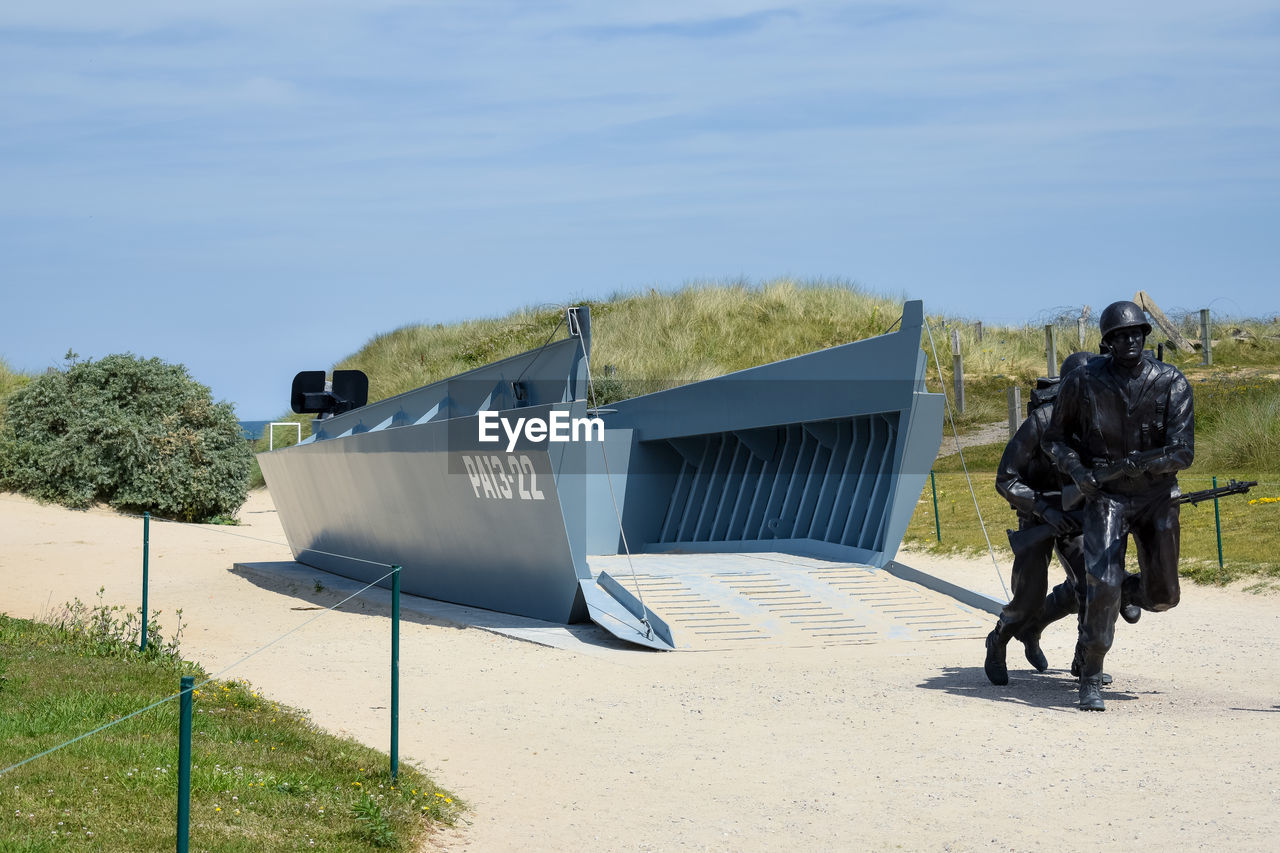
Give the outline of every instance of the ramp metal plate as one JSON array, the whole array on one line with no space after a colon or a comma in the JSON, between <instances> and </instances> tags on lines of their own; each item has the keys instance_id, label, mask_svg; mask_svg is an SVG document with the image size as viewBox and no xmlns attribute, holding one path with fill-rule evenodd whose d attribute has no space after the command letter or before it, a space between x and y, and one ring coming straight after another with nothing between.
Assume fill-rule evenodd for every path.
<instances>
[{"instance_id":1,"label":"ramp metal plate","mask_svg":"<svg viewBox=\"0 0 1280 853\"><path fill-rule=\"evenodd\" d=\"M990 614L871 566L781 553L730 553L722 554L650 554L589 557L592 573L607 572L670 625L678 650L724 649L752 645L804 646L949 639L981 639L991 628Z\"/></svg>"}]
</instances>

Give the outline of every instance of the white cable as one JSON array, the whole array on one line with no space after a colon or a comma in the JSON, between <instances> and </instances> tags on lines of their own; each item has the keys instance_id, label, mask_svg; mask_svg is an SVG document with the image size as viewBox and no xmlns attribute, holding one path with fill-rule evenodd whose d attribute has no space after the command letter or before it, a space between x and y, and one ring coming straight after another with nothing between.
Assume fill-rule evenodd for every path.
<instances>
[{"instance_id":1,"label":"white cable","mask_svg":"<svg viewBox=\"0 0 1280 853\"><path fill-rule=\"evenodd\" d=\"M1007 600L1011 597L988 534L985 525L960 443L949 397L948 397L930 327L926 316L924 320L925 329L928 335L930 344L952 431L956 447L971 494L979 522L994 566Z\"/></svg>"},{"instance_id":2,"label":"white cable","mask_svg":"<svg viewBox=\"0 0 1280 853\"><path fill-rule=\"evenodd\" d=\"M604 440L600 444L606 478L624 552L627 560L635 591L642 610L641 623L646 627L646 637L652 639L652 630L648 617L648 612L635 570L612 483L612 477L608 463ZM599 405L596 396L590 366L590 358L586 350L585 342L581 336L581 329L579 325L578 329L580 343L583 354L583 362L587 375L589 397L592 407L598 409Z\"/></svg>"}]
</instances>

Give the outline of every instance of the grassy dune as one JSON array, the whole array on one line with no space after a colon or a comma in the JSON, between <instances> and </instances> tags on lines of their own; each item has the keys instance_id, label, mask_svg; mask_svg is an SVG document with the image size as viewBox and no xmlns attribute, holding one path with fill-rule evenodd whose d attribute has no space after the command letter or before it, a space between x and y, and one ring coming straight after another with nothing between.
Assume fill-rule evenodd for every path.
<instances>
[{"instance_id":1,"label":"grassy dune","mask_svg":"<svg viewBox=\"0 0 1280 853\"><path fill-rule=\"evenodd\" d=\"M593 345L592 362L598 379L616 376L612 399L628 395L632 383L676 384L707 378L743 368L882 333L900 316L902 300L870 295L848 286L804 284L782 279L756 288L740 285L689 287L674 293L621 294L603 302L580 302L591 307ZM523 309L501 318L469 321L455 325L407 326L375 338L359 352L343 360L336 367L362 369L371 379L370 399L381 399L541 345L553 335L563 338L563 305Z\"/></svg>"},{"instance_id":2,"label":"grassy dune","mask_svg":"<svg viewBox=\"0 0 1280 853\"><path fill-rule=\"evenodd\" d=\"M870 295L847 283L781 280L752 287L743 284L690 286L672 293L620 294L602 302L591 302L594 378L602 403L884 333L896 322L905 298ZM1202 367L1200 353L1166 350L1166 360L1179 366L1196 386L1198 418L1198 469L1280 471L1280 323L1226 319L1214 325L1214 367ZM382 399L563 337L563 305L521 309L504 317L469 321L453 325L413 325L383 334L335 366L363 370L370 378L372 400ZM1021 386L1024 401L1046 366L1043 326L985 327L980 340L975 321L930 314L924 341L929 389L953 391L951 332L959 334L964 363L966 410L954 413L961 433L1007 418L1007 389ZM1059 360L1080 346L1074 319L1064 315L1057 327ZM1100 341L1095 322L1087 330L1083 349L1096 352ZM1185 335L1199 335L1196 316L1181 318ZM1164 339L1157 329L1151 343Z\"/></svg>"},{"instance_id":3,"label":"grassy dune","mask_svg":"<svg viewBox=\"0 0 1280 853\"><path fill-rule=\"evenodd\" d=\"M781 279L761 284L696 284L674 292L626 293L588 304L592 310L593 368L597 397L603 403L883 333L896 324L904 297L872 295L844 282ZM1280 321L1219 318L1212 324L1214 366L1202 367L1200 352L1166 349L1164 358L1184 370L1196 391L1197 455L1186 481L1200 489L1213 476L1260 480L1257 497L1278 496L1280 477ZM449 325L410 325L378 336L335 366L362 370L370 377L370 399L379 400L537 346L564 334L562 305L526 307L506 315ZM930 390L953 392L951 333L958 334L964 363L966 412L954 414L961 435L1007 419L1007 390L1021 386L1025 402L1037 377L1046 374L1044 326L984 327L980 338L975 319L933 314L922 344L928 360L927 383ZM1269 531L1277 528L1277 504L1235 500L1251 511L1229 521L1241 545L1233 548L1234 563L1269 571L1278 564ZM1076 348L1096 351L1100 342L1095 320L1090 322L1081 348L1073 310L1060 310L1054 320L1059 361ZM1003 443L976 451L975 487L997 519L1008 511L989 485ZM958 514L952 537L944 537L943 548L985 547L975 516L962 523ZM1198 313L1172 317L1188 338L1199 339ZM920 533L930 514L918 513L907 539L924 543L937 537ZM24 380L0 363L0 397ZM1206 551L1191 537L1188 555L1210 557L1217 573L1216 542ZM938 463L940 483L955 475L947 469L955 460ZM300 421L307 436L310 416L287 415L285 419ZM1154 345L1166 337L1157 329L1149 342ZM290 443L294 438L279 430L276 440Z\"/></svg>"},{"instance_id":4,"label":"grassy dune","mask_svg":"<svg viewBox=\"0 0 1280 853\"><path fill-rule=\"evenodd\" d=\"M694 285L673 293L622 294L592 303L594 376L603 402L711 376L883 333L898 320L903 299L868 294L846 283L779 280L759 285ZM1213 324L1215 365L1202 368L1200 353L1167 349L1164 357L1186 373L1197 391L1197 460L1183 478L1187 489L1208 487L1212 476L1264 481L1251 498L1280 495L1280 323L1225 319ZM371 378L371 399L384 398L562 337L562 306L546 306L449 326L407 326L378 337L337 366L364 370ZM960 434L1007 419L1007 390L1021 386L1024 402L1046 367L1044 325L979 329L970 318L929 315L925 340L928 388L953 393L951 334L957 332L964 358L966 411L954 413ZM1211 504L1184 511L1185 573L1202 580L1223 581L1247 572L1280 577L1277 554L1280 504L1236 497L1222 502L1226 570L1219 570ZM936 542L931 495L927 489L906 538L909 543L945 552L985 550L986 545L957 456L939 460L937 479L944 537ZM990 486L1002 441L967 452L971 476L994 546L1007 549L1003 529L1013 524L1011 512ZM1055 325L1059 361L1076 348L1096 351L1101 340L1095 322L1089 323L1082 348L1073 314L1063 313ZM1198 338L1198 315L1177 318L1188 337ZM1157 329L1150 342L1154 345L1165 338Z\"/></svg>"}]
</instances>

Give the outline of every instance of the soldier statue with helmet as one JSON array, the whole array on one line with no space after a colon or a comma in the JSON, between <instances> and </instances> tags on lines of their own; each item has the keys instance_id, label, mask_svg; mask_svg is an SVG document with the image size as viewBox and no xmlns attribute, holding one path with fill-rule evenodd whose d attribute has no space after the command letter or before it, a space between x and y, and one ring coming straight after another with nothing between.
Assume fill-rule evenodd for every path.
<instances>
[{"instance_id":1,"label":"soldier statue with helmet","mask_svg":"<svg viewBox=\"0 0 1280 853\"><path fill-rule=\"evenodd\" d=\"M1038 672L1046 670L1049 664L1039 644L1041 633L1051 623L1081 610L1086 589L1082 540L1079 522L1062 506L1062 487L1067 480L1040 445L1051 418L1060 380L1042 379L1030 402L1028 415L1006 446L997 469L995 487L1017 513L1019 532L1009 531L1014 553L1010 584L1013 594L986 640L985 674L994 685L1008 684L1006 645L1015 637L1024 644L1026 658ZM1048 593L1048 568L1055 550L1069 578ZM1066 357L1059 373L1064 377L1089 361L1090 353L1078 352Z\"/></svg>"},{"instance_id":2,"label":"soldier statue with helmet","mask_svg":"<svg viewBox=\"0 0 1280 853\"><path fill-rule=\"evenodd\" d=\"M1176 473L1192 464L1194 442L1193 391L1178 368L1157 360L1143 349L1151 328L1140 305L1124 300L1107 307L1099 317L1105 353L1064 377L1041 445L1084 496L1081 525L1087 588L1078 649L1080 669L1079 705L1082 710L1105 710L1101 691L1104 658L1112 644L1116 620L1123 607L1161 612L1178 605L1179 493ZM1124 571L1128 537L1134 538L1139 573L1131 576Z\"/></svg>"}]
</instances>

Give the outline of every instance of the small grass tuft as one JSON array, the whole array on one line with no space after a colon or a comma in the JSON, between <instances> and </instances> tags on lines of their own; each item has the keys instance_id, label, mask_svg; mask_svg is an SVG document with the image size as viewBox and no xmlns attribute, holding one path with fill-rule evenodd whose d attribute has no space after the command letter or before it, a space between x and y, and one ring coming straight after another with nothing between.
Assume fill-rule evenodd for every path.
<instances>
[{"instance_id":1,"label":"small grass tuft","mask_svg":"<svg viewBox=\"0 0 1280 853\"><path fill-rule=\"evenodd\" d=\"M390 848L396 845L396 835L381 807L368 793L362 793L352 807L352 813L358 824L358 836L372 846L378 848Z\"/></svg>"}]
</instances>

